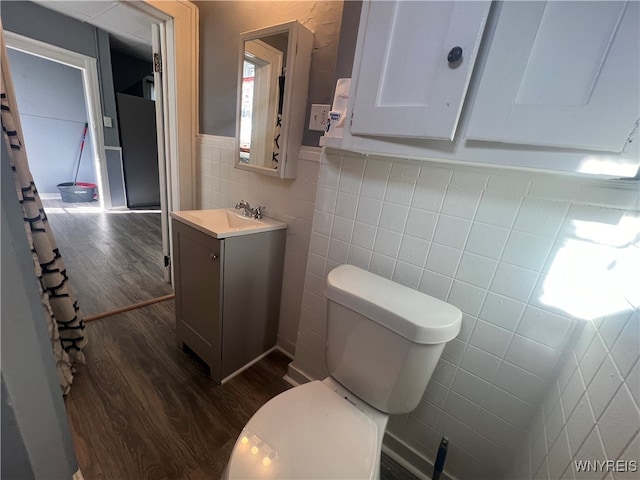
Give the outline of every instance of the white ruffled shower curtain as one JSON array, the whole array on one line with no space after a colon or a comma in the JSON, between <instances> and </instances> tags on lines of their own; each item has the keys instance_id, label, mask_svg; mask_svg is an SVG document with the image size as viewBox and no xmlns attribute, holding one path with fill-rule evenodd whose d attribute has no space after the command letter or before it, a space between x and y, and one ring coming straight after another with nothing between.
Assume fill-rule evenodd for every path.
<instances>
[{"instance_id":1,"label":"white ruffled shower curtain","mask_svg":"<svg viewBox=\"0 0 640 480\"><path fill-rule=\"evenodd\" d=\"M15 175L16 189L24 217L25 227L33 256L35 273L39 281L41 298L57 369L60 386L64 394L69 392L73 379L74 363L85 363L83 349L86 345L85 326L75 296L71 290L64 263L57 247L29 168L23 137L14 89L9 67L3 29L0 22L1 64L0 89L2 133L9 148L9 155L12 169Z\"/></svg>"}]
</instances>

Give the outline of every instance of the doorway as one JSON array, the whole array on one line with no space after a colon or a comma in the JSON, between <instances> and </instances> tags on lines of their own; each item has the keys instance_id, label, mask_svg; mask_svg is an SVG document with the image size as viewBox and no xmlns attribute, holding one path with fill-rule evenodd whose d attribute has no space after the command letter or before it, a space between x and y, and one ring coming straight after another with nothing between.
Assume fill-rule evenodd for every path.
<instances>
[{"instance_id":1,"label":"doorway","mask_svg":"<svg viewBox=\"0 0 640 480\"><path fill-rule=\"evenodd\" d=\"M104 202L67 200L57 192L57 185L65 180L98 182L96 173L100 167L94 145L99 143L91 130L86 137L86 147L78 154L80 143L80 133L90 117L82 77L86 70L39 55L35 55L10 47L8 53L16 88L16 95L32 174L41 196L45 211L69 273L83 314L87 318L170 294L172 286L164 281L163 270L160 209L140 211L117 208L104 208ZM151 118L155 128L155 113L151 112ZM103 197L102 188L98 188L99 196ZM101 177L100 185L107 183Z\"/></svg>"},{"instance_id":2,"label":"doorway","mask_svg":"<svg viewBox=\"0 0 640 480\"><path fill-rule=\"evenodd\" d=\"M69 206L98 211L103 209L98 195L102 189L93 187L99 183L97 174L99 167L96 155L96 143L92 132L88 130L89 116L81 69L9 47L7 52L15 82L15 90L30 161L30 168L42 200L58 207L63 199L73 202ZM80 182L83 187L76 188L68 184Z\"/></svg>"},{"instance_id":3,"label":"doorway","mask_svg":"<svg viewBox=\"0 0 640 480\"><path fill-rule=\"evenodd\" d=\"M17 60L23 75L36 76L39 72L51 78L25 78L16 92L22 99L20 108L27 105L27 125L37 142L33 142L33 150L43 157L35 166L46 170L39 172L46 184L43 193L56 193L56 178L61 179L66 177L51 176L50 167L46 166L47 160L52 159L55 166L63 170L57 174L70 176L62 182L75 181L75 171L81 169L98 187L98 204L100 209L111 208L110 194L104 157L104 143L102 129L96 127L98 119L102 119L99 97L96 59L37 41L11 32L4 31L10 59ZM77 147L84 143L88 152L75 150L79 157L72 159L74 150L72 139L74 126L77 131ZM58 98L57 87L63 88L64 99ZM79 126L85 121L88 127L86 131ZM81 141L81 131L85 141Z\"/></svg>"},{"instance_id":4,"label":"doorway","mask_svg":"<svg viewBox=\"0 0 640 480\"><path fill-rule=\"evenodd\" d=\"M195 135L197 131L197 47L198 28L197 21L197 8L191 4L177 2L167 5L161 2L155 8L152 2L135 4L137 9L148 11L157 23L160 39L168 52L165 68L167 75L156 84L163 93L160 97L168 98L157 115L165 120L163 129L168 132L161 146L167 153L168 160L165 168L160 170L167 174L161 187L165 203L164 209L163 236L164 240L163 251L165 258L163 264L168 266L169 246L168 223L167 219L169 210L186 209L194 208L195 192L192 186L195 172ZM50 51L54 50L63 57L69 54L62 62L82 68L84 84L90 84L86 91L95 94L92 105L96 108L91 111L90 127L94 129L95 135L88 136L97 144L94 151L100 165L97 171L102 193L101 198L104 202L104 208L111 211L113 206L108 204L110 200L108 178L104 162L105 149L102 145L102 122L97 77L95 73L95 59L87 58L78 60L79 55L32 40L29 48L39 51L41 56L49 56ZM169 268L165 268L165 279L170 280ZM119 153L109 149L106 153Z\"/></svg>"}]
</instances>

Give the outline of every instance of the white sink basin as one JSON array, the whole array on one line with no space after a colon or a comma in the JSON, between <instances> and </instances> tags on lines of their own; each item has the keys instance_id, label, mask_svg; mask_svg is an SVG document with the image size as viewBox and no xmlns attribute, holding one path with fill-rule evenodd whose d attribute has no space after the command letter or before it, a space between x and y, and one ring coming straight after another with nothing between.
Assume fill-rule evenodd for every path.
<instances>
[{"instance_id":1,"label":"white sink basin","mask_svg":"<svg viewBox=\"0 0 640 480\"><path fill-rule=\"evenodd\" d=\"M196 210L172 212L171 217L216 238L223 238L288 228L287 224L271 218L265 217L258 219L254 219L243 216L237 210L231 209L211 209L209 210Z\"/></svg>"}]
</instances>

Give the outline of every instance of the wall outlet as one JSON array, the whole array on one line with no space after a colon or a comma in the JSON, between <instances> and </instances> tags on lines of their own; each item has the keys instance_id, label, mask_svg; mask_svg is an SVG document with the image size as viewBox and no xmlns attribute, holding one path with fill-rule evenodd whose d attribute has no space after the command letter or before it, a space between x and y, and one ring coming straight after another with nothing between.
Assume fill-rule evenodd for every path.
<instances>
[{"instance_id":1,"label":"wall outlet","mask_svg":"<svg viewBox=\"0 0 640 480\"><path fill-rule=\"evenodd\" d=\"M107 116L104 116L103 118L103 122L105 127L110 128L113 126L112 123L112 118Z\"/></svg>"},{"instance_id":2,"label":"wall outlet","mask_svg":"<svg viewBox=\"0 0 640 480\"><path fill-rule=\"evenodd\" d=\"M330 109L330 105L320 104L312 104L309 125L309 130L320 131L326 131L328 116Z\"/></svg>"}]
</instances>

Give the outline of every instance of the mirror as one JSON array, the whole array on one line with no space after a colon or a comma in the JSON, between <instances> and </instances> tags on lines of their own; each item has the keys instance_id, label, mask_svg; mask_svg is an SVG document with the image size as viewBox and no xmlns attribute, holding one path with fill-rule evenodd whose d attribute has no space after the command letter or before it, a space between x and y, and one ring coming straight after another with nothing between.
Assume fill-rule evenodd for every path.
<instances>
[{"instance_id":1,"label":"mirror","mask_svg":"<svg viewBox=\"0 0 640 480\"><path fill-rule=\"evenodd\" d=\"M313 34L298 22L292 22L241 34L241 43L239 65L237 129L238 168L284 178L295 178L295 163L303 134Z\"/></svg>"}]
</instances>

